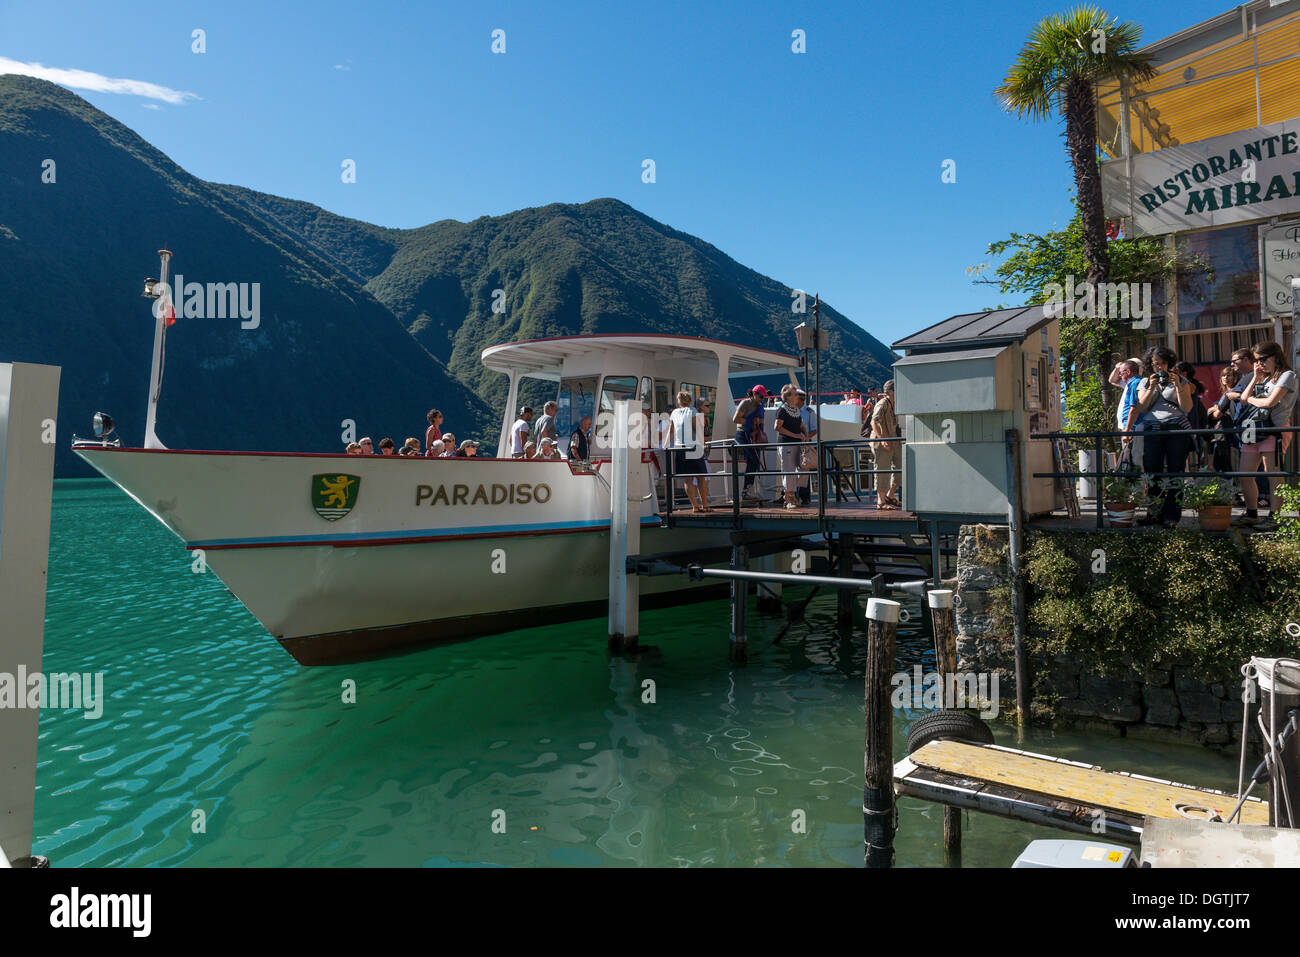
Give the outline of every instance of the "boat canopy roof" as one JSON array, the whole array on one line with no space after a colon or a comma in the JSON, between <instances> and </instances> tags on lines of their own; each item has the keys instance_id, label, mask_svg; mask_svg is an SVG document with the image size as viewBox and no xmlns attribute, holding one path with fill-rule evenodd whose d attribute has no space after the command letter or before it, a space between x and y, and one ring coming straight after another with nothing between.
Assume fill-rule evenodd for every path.
<instances>
[{"instance_id":1,"label":"boat canopy roof","mask_svg":"<svg viewBox=\"0 0 1300 957\"><path fill-rule=\"evenodd\" d=\"M494 371L553 379L560 377L565 360L597 352L615 352L638 355L660 361L727 357L729 373L799 367L800 359L793 355L700 337L673 335L607 334L603 335L580 335L537 339L497 345L484 350L481 358L485 367Z\"/></svg>"}]
</instances>

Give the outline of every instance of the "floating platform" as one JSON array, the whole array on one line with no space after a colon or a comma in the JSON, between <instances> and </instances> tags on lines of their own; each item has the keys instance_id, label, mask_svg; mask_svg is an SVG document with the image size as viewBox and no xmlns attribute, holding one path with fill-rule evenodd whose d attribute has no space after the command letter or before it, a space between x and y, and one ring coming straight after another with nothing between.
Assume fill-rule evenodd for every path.
<instances>
[{"instance_id":1,"label":"floating platform","mask_svg":"<svg viewBox=\"0 0 1300 957\"><path fill-rule=\"evenodd\" d=\"M1127 772L1116 772L1069 760L1002 747L945 740L931 742L894 765L895 790L898 794L1090 835L1099 835L1135 846L1141 843L1144 818L1209 820L1214 814L1225 820L1236 805L1238 798L1221 791L1199 788ZM1239 820L1244 825L1268 825L1268 803L1251 797L1244 803Z\"/></svg>"}]
</instances>

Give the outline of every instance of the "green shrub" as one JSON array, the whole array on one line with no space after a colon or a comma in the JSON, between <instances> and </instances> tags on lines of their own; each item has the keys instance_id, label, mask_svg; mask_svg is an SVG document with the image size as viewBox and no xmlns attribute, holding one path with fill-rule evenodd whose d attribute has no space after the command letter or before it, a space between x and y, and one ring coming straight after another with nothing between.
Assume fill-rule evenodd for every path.
<instances>
[{"instance_id":1,"label":"green shrub","mask_svg":"<svg viewBox=\"0 0 1300 957\"><path fill-rule=\"evenodd\" d=\"M1300 654L1300 641L1285 632L1288 622L1300 622L1300 543L1277 536L1251 536L1247 559L1238 553L1230 539L1185 528L1147 534L1127 531L1042 533L1026 552L1024 566L1030 589L1031 651L1039 655L1069 654L1093 669L1113 673L1128 665L1140 670L1162 662L1179 662L1206 677L1223 678L1254 655ZM1252 583L1245 561L1250 562L1259 590ZM1104 556L1104 571L1093 570Z\"/></svg>"}]
</instances>

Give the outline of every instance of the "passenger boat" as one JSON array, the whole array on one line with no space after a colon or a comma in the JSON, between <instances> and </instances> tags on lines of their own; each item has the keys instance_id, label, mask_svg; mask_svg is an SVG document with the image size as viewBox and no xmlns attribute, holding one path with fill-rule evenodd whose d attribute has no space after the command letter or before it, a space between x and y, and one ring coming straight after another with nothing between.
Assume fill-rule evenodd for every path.
<instances>
[{"instance_id":1,"label":"passenger boat","mask_svg":"<svg viewBox=\"0 0 1300 957\"><path fill-rule=\"evenodd\" d=\"M309 665L355 661L442 640L605 614L609 593L611 446L596 429L589 463L511 459L506 448L523 378L554 382L562 446L584 415L599 417L619 400L638 399L652 415L670 412L679 389L713 400L717 437L731 434L729 375L798 367L794 356L709 339L668 335L581 335L503 344L483 350L483 364L508 376L509 389L496 458L441 458L249 451L179 450L165 448L154 432L167 318L156 308L154 366L143 447L124 447L117 441L74 439L72 449L179 537L298 662ZM653 452L642 452L643 488L651 490L628 515L642 525L640 553L651 554L727 545L726 531L660 527ZM694 585L672 576L641 579L642 606L691 601ZM728 482L717 480L710 498L725 501ZM713 452L710 471L723 471L724 452ZM146 288L166 297L166 255L162 282Z\"/></svg>"}]
</instances>

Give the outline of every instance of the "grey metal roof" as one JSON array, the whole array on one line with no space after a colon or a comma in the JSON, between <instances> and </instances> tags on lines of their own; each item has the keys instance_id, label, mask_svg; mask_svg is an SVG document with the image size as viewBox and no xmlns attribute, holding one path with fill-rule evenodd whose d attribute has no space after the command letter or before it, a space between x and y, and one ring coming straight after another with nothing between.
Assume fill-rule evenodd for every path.
<instances>
[{"instance_id":1,"label":"grey metal roof","mask_svg":"<svg viewBox=\"0 0 1300 957\"><path fill-rule=\"evenodd\" d=\"M929 352L914 353L895 362L894 367L922 364L928 364L936 362L995 357L1011 346L1007 344L969 350L948 350Z\"/></svg>"},{"instance_id":2,"label":"grey metal roof","mask_svg":"<svg viewBox=\"0 0 1300 957\"><path fill-rule=\"evenodd\" d=\"M1053 317L1044 314L1044 305L1032 305L954 316L928 328L893 343L893 349L931 349L949 346L976 345L988 340L1020 341L1041 327L1052 321Z\"/></svg>"}]
</instances>

